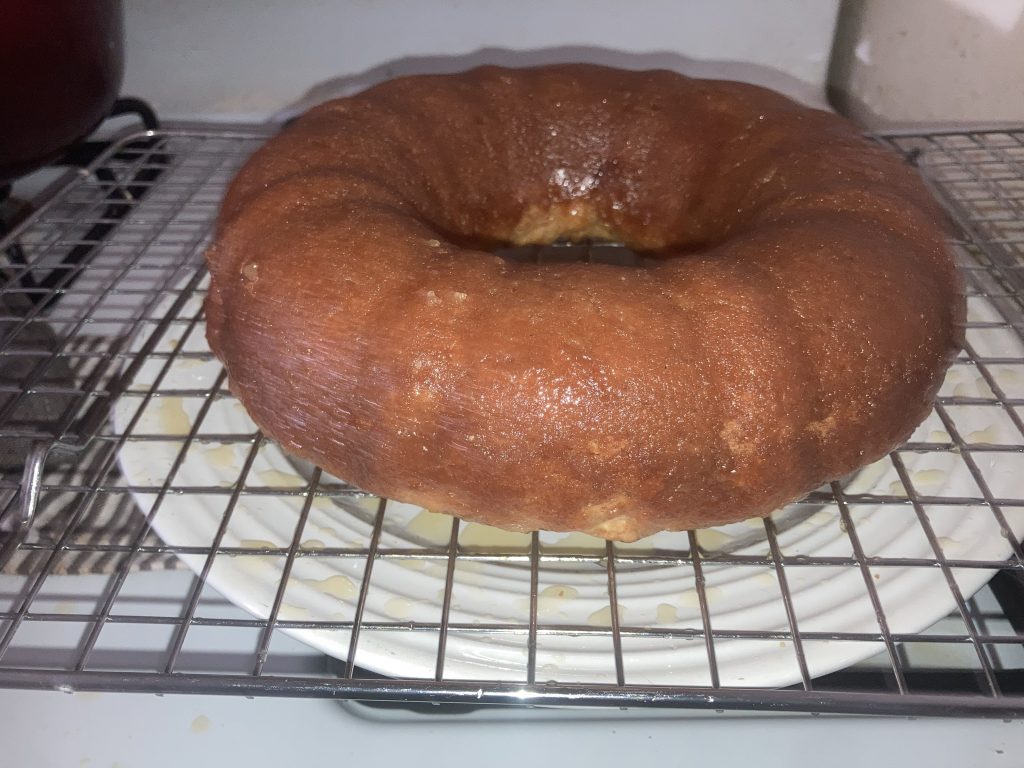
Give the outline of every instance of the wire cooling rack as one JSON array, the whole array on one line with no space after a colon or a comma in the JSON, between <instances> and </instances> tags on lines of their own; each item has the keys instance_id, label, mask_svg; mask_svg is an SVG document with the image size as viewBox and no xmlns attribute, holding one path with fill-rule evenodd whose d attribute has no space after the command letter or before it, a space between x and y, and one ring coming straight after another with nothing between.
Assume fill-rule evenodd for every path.
<instances>
[{"instance_id":1,"label":"wire cooling rack","mask_svg":"<svg viewBox=\"0 0 1024 768\"><path fill-rule=\"evenodd\" d=\"M551 548L540 535L475 547L455 520L439 539L396 545L388 536L393 507L302 464L282 473L258 468L271 444L256 430L226 430L218 413L236 406L203 339L204 251L226 182L268 134L264 129L184 126L125 137L83 173L74 175L0 244L0 566L0 687L322 696L379 701L661 706L825 712L1018 716L1024 713L1024 559L1018 539L1024 508L1024 131L1008 130L912 132L874 137L918 166L960 227L952 245L969 290L968 345L952 369L929 421L877 468L869 486L852 479L834 483L749 532L762 549L730 546L724 535L684 534L674 547L645 550L610 544ZM814 567L859 575L874 618L867 631L807 630L794 585ZM697 622L680 628L670 615L637 619L617 609L623 573L685 565ZM733 567L770 568L782 623L771 630L722 621L716 610L712 571ZM526 585L518 620L461 621L454 596L462 569L496 564L519 569ZM397 561L432 564L441 573L436 618L426 621L398 611L390 620L368 616L378 573ZM893 613L877 582L891 568L937 577L951 613L928 628L908 632ZM609 605L602 621L557 621L544 609L546 573L564 567L598 569ZM653 637L702 647L706 680L684 684L633 677L627 648ZM450 647L467 632L522 640L522 675L455 675ZM244 557L269 567L275 581L264 610L252 615L225 601L209 583L221 559ZM333 583L340 610L326 621L290 606L289 577L308 563L330 559L352 567L353 578ZM371 636L427 637L435 660L423 675L384 676L360 668L360 653ZM739 641L784 647L792 669L792 684L753 687L727 675L721 649ZM562 679L541 663L546 640L605 640L608 674ZM866 505L909 523L929 547L924 559L870 548L858 510ZM826 555L789 551L785 542L787 520L814 515L839 527L846 550ZM232 519L269 499L293 504L282 536L271 540L231 539ZM183 505L219 509L206 540L168 543L158 538L162 510ZM959 552L935 532L940 520L969 513L982 520L1001 557ZM325 503L348 508L365 523L363 540L326 543L308 528L314 510ZM846 669L815 673L814 649L838 644L854 647L859 661ZM308 630L336 634L345 662L327 658L291 638ZM230 478L203 483L181 473L199 448L208 465L230 466ZM124 456L153 457L149 476L132 475ZM936 458L960 478L959 484L936 483ZM975 595L961 587L979 574L992 581ZM565 258L566 251L540 250L530 258Z\"/></svg>"}]
</instances>

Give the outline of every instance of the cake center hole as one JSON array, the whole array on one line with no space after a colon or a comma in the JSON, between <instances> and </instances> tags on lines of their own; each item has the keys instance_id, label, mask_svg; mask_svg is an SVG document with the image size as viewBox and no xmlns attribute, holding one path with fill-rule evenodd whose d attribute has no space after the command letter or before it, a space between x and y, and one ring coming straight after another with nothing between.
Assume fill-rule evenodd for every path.
<instances>
[{"instance_id":1,"label":"cake center hole","mask_svg":"<svg viewBox=\"0 0 1024 768\"><path fill-rule=\"evenodd\" d=\"M644 267L653 260L641 256L625 246L606 242L580 243L557 242L549 245L506 246L494 249L493 253L511 262L528 264L545 265L565 263L589 263L628 267Z\"/></svg>"}]
</instances>

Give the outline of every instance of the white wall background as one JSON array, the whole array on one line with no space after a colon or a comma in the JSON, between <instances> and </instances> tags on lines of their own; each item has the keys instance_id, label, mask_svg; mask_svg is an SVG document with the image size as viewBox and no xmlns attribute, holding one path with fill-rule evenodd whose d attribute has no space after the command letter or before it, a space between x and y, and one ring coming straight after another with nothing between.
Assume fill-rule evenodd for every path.
<instances>
[{"instance_id":1,"label":"white wall background","mask_svg":"<svg viewBox=\"0 0 1024 768\"><path fill-rule=\"evenodd\" d=\"M164 117L185 118L258 119L390 76L420 71L451 71L482 63L528 64L555 61L596 61L633 68L662 66L764 83L809 101L821 103L839 0L516 0L217 0L126 0L126 72L124 92L150 99ZM694 63L693 59L717 61L715 65Z\"/></svg>"}]
</instances>

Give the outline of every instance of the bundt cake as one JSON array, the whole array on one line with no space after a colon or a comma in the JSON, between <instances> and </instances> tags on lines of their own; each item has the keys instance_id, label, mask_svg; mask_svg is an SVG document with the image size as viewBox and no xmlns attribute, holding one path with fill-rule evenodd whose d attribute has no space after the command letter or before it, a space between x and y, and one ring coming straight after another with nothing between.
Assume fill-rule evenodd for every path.
<instances>
[{"instance_id":1,"label":"bundt cake","mask_svg":"<svg viewBox=\"0 0 1024 768\"><path fill-rule=\"evenodd\" d=\"M223 204L214 243L206 255L212 279L206 309L210 346L227 367L231 388L260 427L283 447L365 490L510 530L574 530L626 542L659 531L705 527L761 516L883 455L909 435L927 413L946 367L962 341L964 301L955 265L944 243L944 217L913 170L835 115L803 107L772 91L736 82L695 80L667 71L621 71L584 64L516 70L488 66L457 75L404 77L314 108L268 142L237 175ZM489 252L499 246L557 241L617 241L646 257L639 264L519 263Z\"/></svg>"}]
</instances>

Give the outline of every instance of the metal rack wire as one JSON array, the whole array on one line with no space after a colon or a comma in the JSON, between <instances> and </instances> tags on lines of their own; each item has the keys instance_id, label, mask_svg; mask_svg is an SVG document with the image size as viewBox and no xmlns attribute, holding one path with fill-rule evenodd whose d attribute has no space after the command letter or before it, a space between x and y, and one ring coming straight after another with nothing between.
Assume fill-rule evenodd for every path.
<instances>
[{"instance_id":1,"label":"metal rack wire","mask_svg":"<svg viewBox=\"0 0 1024 768\"><path fill-rule=\"evenodd\" d=\"M359 491L310 467L263 482L256 477L268 442L257 430L211 431L212 413L233 403L221 371L195 385L182 370L215 364L203 341L201 302L205 286L202 256L224 187L236 169L267 136L266 130L183 126L123 138L84 173L76 175L0 245L0 253L17 246L20 256L0 265L0 553L0 687L323 696L385 701L658 706L827 712L1018 716L1024 712L1024 557L1017 535L1024 510L1024 363L1024 130L936 131L881 135L875 138L916 163L960 225L952 244L967 282L971 303L967 345L936 405L930 431L895 451L887 464L900 491L859 491L844 482L835 482L793 507L833 514L848 541L849 554L809 555L786 551L778 519L764 522L759 553L709 546L691 531L674 548L645 551L607 544L601 549L551 549L537 533L517 546L470 547L457 520L441 539L409 545L390 540L386 525L394 512L384 500L363 506L365 537L329 547L306 530L318 502L359 500ZM788 583L810 567L859 573L878 626L867 632L807 630ZM686 565L701 620L692 627L628 621L617 611L619 580L630 569ZM769 567L776 576L784 625L773 630L719 624L706 576L716 568ZM458 573L468 563L525 567L526 610L520 619L468 622L453 609ZM365 613L380 565L402 561L435 564L443 584L435 620L379 619ZM938 573L949 593L950 618L924 631L906 631L895 625L875 583L887 567ZM547 569L568 566L598 569L607 588L608 622L554 622L540 610ZM289 610L287 589L294 569L331 559L353 566L358 574L344 612L326 622ZM633 680L625 647L652 637L699 644L705 651L707 680L685 685ZM723 675L718 655L723 641L778 642L792 650L795 686L753 688ZM272 559L278 575L264 616L236 610L210 588L209 578L222 557ZM449 643L473 633L520 639L525 657L520 678L454 675ZM436 650L430 674L386 678L359 668L366 637L391 633L428 637ZM866 503L908 515L931 548L927 558L877 554L865 548L855 507ZM1010 554L1008 559L952 554L932 525L937 513L982 508ZM610 676L549 681L540 657L546 638L606 639ZM165 506L215 497L221 516L205 542L169 544L156 536L153 525ZM295 511L279 541L232 541L229 529L238 510L267 498L291 501ZM976 490L950 495L931 490L907 465L910 457L933 455L954 459ZM235 450L238 462L228 483L199 484L178 474L200 447ZM843 671L813 677L810 649L826 643L861 644L872 658ZM286 633L304 630L341 632L347 661L335 663L294 643ZM171 457L147 483L125 475L125 450L158 456L162 445ZM995 572L990 588L973 597L959 586L966 572ZM154 414L153 405L172 403L190 412L184 424ZM969 432L976 418L999 426Z\"/></svg>"}]
</instances>

